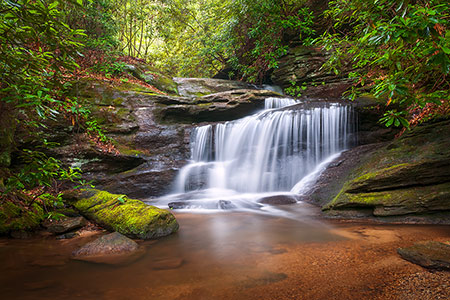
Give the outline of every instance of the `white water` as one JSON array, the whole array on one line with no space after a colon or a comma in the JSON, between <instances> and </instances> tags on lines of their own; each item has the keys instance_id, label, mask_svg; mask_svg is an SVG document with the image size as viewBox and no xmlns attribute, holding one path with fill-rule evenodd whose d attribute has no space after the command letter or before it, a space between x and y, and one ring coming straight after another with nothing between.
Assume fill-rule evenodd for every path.
<instances>
[{"instance_id":1,"label":"white water","mask_svg":"<svg viewBox=\"0 0 450 300\"><path fill-rule=\"evenodd\" d=\"M285 194L283 195L303 194L314 182L327 165L345 149L351 146L354 129L353 111L350 106L334 103L323 103L310 108L289 108L298 102L288 98L267 98L265 105L265 109L259 113L241 119L220 124L201 126L194 129L191 138L191 161L181 169L175 183L174 194L159 199L162 203L177 202L179 208L216 209L259 209L264 206L257 201L266 196Z\"/></svg>"}]
</instances>

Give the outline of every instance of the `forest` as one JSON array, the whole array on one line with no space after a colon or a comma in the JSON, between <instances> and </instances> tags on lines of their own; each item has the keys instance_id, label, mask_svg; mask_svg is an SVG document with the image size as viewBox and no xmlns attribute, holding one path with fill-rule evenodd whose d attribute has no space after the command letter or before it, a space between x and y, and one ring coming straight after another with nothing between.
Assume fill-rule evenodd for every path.
<instances>
[{"instance_id":1,"label":"forest","mask_svg":"<svg viewBox=\"0 0 450 300\"><path fill-rule=\"evenodd\" d=\"M450 6L447 0L129 0L0 0L0 235L7 237L34 237L36 233L72 217L83 218L83 225L117 232L138 240L154 239L174 233L186 222L192 231L196 223L176 210L194 207L191 200L197 198L222 210L263 209L272 205L307 202L333 218L374 220L388 223L441 224L442 228L420 234L436 236L448 264L437 269L449 269L450 162L448 138L450 107ZM213 296L177 293L162 299L254 299L228 293ZM272 123L239 128L241 117L258 123L271 113L256 115L263 109L280 110L271 117ZM388 299L377 284L378 293L335 295L337 299ZM267 278L245 284L246 288L285 280L275 271ZM439 286L449 278L446 272L424 281ZM297 195L259 195L248 204L247 195L283 191ZM398 227L399 235L404 234L409 242L415 241L409 228ZM298 188L308 183L309 174L314 177L315 186L308 191ZM292 114L300 114L293 121L281 113L293 104ZM308 294L303 298L295 294L298 299L326 299L326 295ZM433 296L450 296L435 286ZM249 148L258 151L242 159ZM163 209L154 207L161 201L165 200ZM404 299L391 290L394 299ZM264 295L263 289L251 297ZM279 299L287 299L292 295L284 294ZM319 121L313 120L315 110Z\"/></svg>"}]
</instances>

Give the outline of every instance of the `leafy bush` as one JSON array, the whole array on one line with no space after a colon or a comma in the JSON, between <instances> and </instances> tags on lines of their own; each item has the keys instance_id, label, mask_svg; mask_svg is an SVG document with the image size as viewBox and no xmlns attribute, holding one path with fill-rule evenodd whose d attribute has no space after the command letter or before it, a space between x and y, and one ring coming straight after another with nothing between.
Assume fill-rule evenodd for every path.
<instances>
[{"instance_id":1,"label":"leafy bush","mask_svg":"<svg viewBox=\"0 0 450 300\"><path fill-rule=\"evenodd\" d=\"M329 68L337 72L348 61L354 70L349 76L354 79L355 87L350 93L352 98L356 97L360 91L370 88L376 97L386 101L386 106L397 106L400 111L390 110L380 121L387 125L405 126L409 111L425 107L430 103L441 105L450 102L450 83L447 77L450 71L450 7L446 0L420 1L404 1L384 0L372 1L352 0L348 1L339 0L330 2L330 8L326 13L333 23L333 29L329 30L320 40L320 44L325 45L328 50L333 50L334 55L327 64Z\"/></svg>"}]
</instances>

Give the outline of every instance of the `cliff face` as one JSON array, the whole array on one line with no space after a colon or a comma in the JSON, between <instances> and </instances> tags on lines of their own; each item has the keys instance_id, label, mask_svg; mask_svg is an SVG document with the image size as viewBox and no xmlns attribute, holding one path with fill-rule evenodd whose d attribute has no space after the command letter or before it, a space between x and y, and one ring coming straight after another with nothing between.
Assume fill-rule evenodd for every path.
<instances>
[{"instance_id":1,"label":"cliff face","mask_svg":"<svg viewBox=\"0 0 450 300\"><path fill-rule=\"evenodd\" d=\"M115 151L104 151L83 133L74 128L67 120L61 119L47 126L46 138L50 141L57 142L60 146L51 150L50 154L61 160L67 165L81 168L84 180L91 181L98 188L114 193L124 193L132 197L144 198L158 196L169 192L178 169L184 165L189 157L189 141L190 130L195 123L233 120L244 116L264 106L264 98L271 96L281 96L273 91L260 90L241 82L207 79L178 79L169 83L171 95L157 93L145 87L127 82L113 85L94 79L82 79L74 84L71 94L77 97L84 106L91 111L107 137L111 138ZM143 68L136 69L130 66L130 70L135 73ZM183 97L174 93L182 90Z\"/></svg>"},{"instance_id":2,"label":"cliff face","mask_svg":"<svg viewBox=\"0 0 450 300\"><path fill-rule=\"evenodd\" d=\"M357 215L362 212L375 217L411 216L435 213L449 222L450 204L450 119L418 126L410 132L405 133L402 137L387 144L374 146L368 145L363 149L355 149L345 153L339 160L339 166L332 166L323 174L315 191L310 195L310 199L321 205L326 212L333 215ZM325 193L322 189L329 189Z\"/></svg>"}]
</instances>

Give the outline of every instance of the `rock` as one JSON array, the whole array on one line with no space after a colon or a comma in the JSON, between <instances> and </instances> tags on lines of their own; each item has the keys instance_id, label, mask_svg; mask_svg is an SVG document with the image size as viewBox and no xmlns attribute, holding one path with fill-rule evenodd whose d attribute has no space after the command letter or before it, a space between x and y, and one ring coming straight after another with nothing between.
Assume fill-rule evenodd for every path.
<instances>
[{"instance_id":1,"label":"rock","mask_svg":"<svg viewBox=\"0 0 450 300\"><path fill-rule=\"evenodd\" d=\"M65 217L59 220L49 220L45 221L42 225L50 232L52 233L59 234L71 231L82 227L86 225L86 223L87 223L85 218L80 216L81 217Z\"/></svg>"},{"instance_id":2,"label":"rock","mask_svg":"<svg viewBox=\"0 0 450 300\"><path fill-rule=\"evenodd\" d=\"M82 215L109 230L118 232L132 238L147 239L157 238L168 235L177 231L179 227L178 223L175 218L169 211L148 205L139 200L131 199L124 195L111 194L105 191L93 190L82 190L75 198L79 199L73 203L74 207L78 209Z\"/></svg>"},{"instance_id":3,"label":"rock","mask_svg":"<svg viewBox=\"0 0 450 300\"><path fill-rule=\"evenodd\" d=\"M152 269L157 270L168 270L177 269L181 267L184 263L185 262L183 259L179 258L160 258L162 259L157 259L153 261L152 262Z\"/></svg>"},{"instance_id":4,"label":"rock","mask_svg":"<svg viewBox=\"0 0 450 300\"><path fill-rule=\"evenodd\" d=\"M236 207L231 201L227 200L219 200L218 203L218 208L221 209L235 209Z\"/></svg>"},{"instance_id":5,"label":"rock","mask_svg":"<svg viewBox=\"0 0 450 300\"><path fill-rule=\"evenodd\" d=\"M305 87L301 92L302 96L307 97L325 98L326 99L332 98L336 99L341 97L343 92L351 86L351 82L346 77L345 67L343 68L344 72L340 75L336 75L321 66L328 60L330 54L313 47L298 46L294 48L290 48L287 55L281 58L278 63L278 68L274 70L271 76L272 82L286 89L293 85Z\"/></svg>"},{"instance_id":6,"label":"rock","mask_svg":"<svg viewBox=\"0 0 450 300\"><path fill-rule=\"evenodd\" d=\"M174 99L178 101L184 98L158 94L153 90L131 83L127 83L111 86L102 81L89 79L81 79L74 84L72 94L84 100L102 128L104 132L114 145L114 149L107 151L106 147L100 147L84 134L70 131L72 125L64 119L59 120L48 126L49 130L46 137L50 141L58 142L61 146L52 149L50 155L59 159L66 165L78 167L82 170L84 180L102 189L115 193L126 193L133 197L144 197L159 196L167 192L175 173L189 156L189 131L190 125L173 124L161 124L155 114L155 110L165 105L158 103L167 99ZM140 65L136 65L137 70L144 67ZM186 98L187 103L193 100Z\"/></svg>"},{"instance_id":7,"label":"rock","mask_svg":"<svg viewBox=\"0 0 450 300\"><path fill-rule=\"evenodd\" d=\"M171 209L183 209L189 206L190 204L190 202L182 201L175 201L177 202L172 202L168 203L168 207Z\"/></svg>"},{"instance_id":8,"label":"rock","mask_svg":"<svg viewBox=\"0 0 450 300\"><path fill-rule=\"evenodd\" d=\"M136 242L117 232L113 232L88 243L71 254L73 259L98 263L119 264L135 260L142 254L142 250Z\"/></svg>"},{"instance_id":9,"label":"rock","mask_svg":"<svg viewBox=\"0 0 450 300\"><path fill-rule=\"evenodd\" d=\"M397 251L400 256L404 259L421 266L426 268L442 270L450 270L450 245L434 241L429 241L427 242L417 243L410 247L403 248L399 248Z\"/></svg>"},{"instance_id":10,"label":"rock","mask_svg":"<svg viewBox=\"0 0 450 300\"><path fill-rule=\"evenodd\" d=\"M295 196L287 195L276 195L274 196L270 196L262 198L257 201L259 203L273 205L283 205L297 203L297 200Z\"/></svg>"},{"instance_id":11,"label":"rock","mask_svg":"<svg viewBox=\"0 0 450 300\"><path fill-rule=\"evenodd\" d=\"M71 239L77 236L78 234L75 232L67 232L69 233L65 233L57 236L56 239L59 240L67 239Z\"/></svg>"},{"instance_id":12,"label":"rock","mask_svg":"<svg viewBox=\"0 0 450 300\"><path fill-rule=\"evenodd\" d=\"M265 90L259 90L241 89L211 94L201 97L190 103L186 103L184 99L179 104L162 106L155 112L160 120L166 122L175 122L192 123L234 120L248 115L264 107L264 102L267 97L280 97L280 94L273 91Z\"/></svg>"},{"instance_id":13,"label":"rock","mask_svg":"<svg viewBox=\"0 0 450 300\"><path fill-rule=\"evenodd\" d=\"M193 98L200 97L205 95L223 92L234 90L245 89L254 89L254 86L251 85L244 82L239 81L225 80L221 79L201 78L174 78L174 80L178 86L178 91L181 96Z\"/></svg>"},{"instance_id":14,"label":"rock","mask_svg":"<svg viewBox=\"0 0 450 300\"><path fill-rule=\"evenodd\" d=\"M15 237L20 238L27 238L30 236L30 232L35 230L39 228L41 222L44 218L44 212L41 206L34 202L30 207L24 207L18 204L11 201L4 201L0 207L0 235L4 235L11 234Z\"/></svg>"},{"instance_id":15,"label":"rock","mask_svg":"<svg viewBox=\"0 0 450 300\"><path fill-rule=\"evenodd\" d=\"M375 150L363 158L353 167L348 167L344 175L345 181L334 195L327 195L333 200L322 208L327 211L335 211L353 209L371 209L374 216L392 216L431 213L445 213L450 211L450 160L450 120L444 120L439 122L425 124L415 127L411 132L405 133L402 137ZM344 161L343 166L348 164Z\"/></svg>"}]
</instances>

